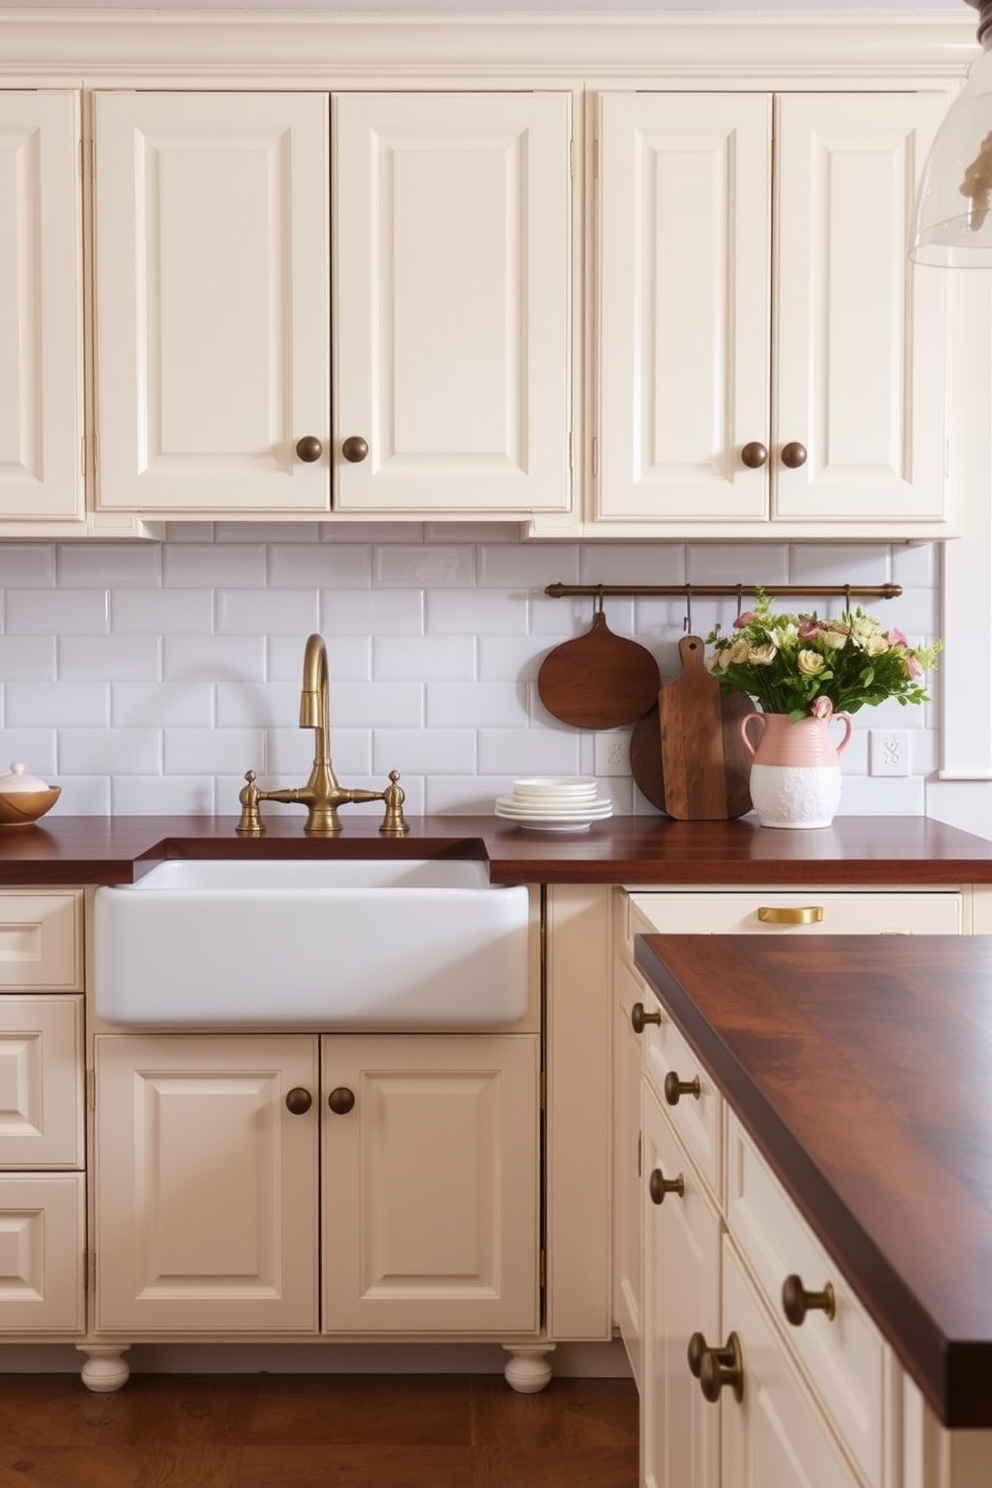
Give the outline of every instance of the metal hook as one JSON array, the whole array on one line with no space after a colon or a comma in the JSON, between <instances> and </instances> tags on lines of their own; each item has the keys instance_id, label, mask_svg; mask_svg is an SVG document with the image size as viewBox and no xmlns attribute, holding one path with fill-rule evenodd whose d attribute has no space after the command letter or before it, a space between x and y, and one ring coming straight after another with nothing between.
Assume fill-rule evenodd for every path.
<instances>
[{"instance_id":1,"label":"metal hook","mask_svg":"<svg viewBox=\"0 0 992 1488\"><path fill-rule=\"evenodd\" d=\"M685 583L685 589L686 611L683 626L684 634L692 634L691 615L692 589L691 584Z\"/></svg>"},{"instance_id":2,"label":"metal hook","mask_svg":"<svg viewBox=\"0 0 992 1488\"><path fill-rule=\"evenodd\" d=\"M844 587L845 601L845 614L851 614L851 585L847 583Z\"/></svg>"},{"instance_id":3,"label":"metal hook","mask_svg":"<svg viewBox=\"0 0 992 1488\"><path fill-rule=\"evenodd\" d=\"M604 613L604 586L601 584L597 586L596 605L596 612L601 615Z\"/></svg>"},{"instance_id":4,"label":"metal hook","mask_svg":"<svg viewBox=\"0 0 992 1488\"><path fill-rule=\"evenodd\" d=\"M743 603L743 585L738 582L737 589L737 613L736 618L739 619L742 613Z\"/></svg>"}]
</instances>

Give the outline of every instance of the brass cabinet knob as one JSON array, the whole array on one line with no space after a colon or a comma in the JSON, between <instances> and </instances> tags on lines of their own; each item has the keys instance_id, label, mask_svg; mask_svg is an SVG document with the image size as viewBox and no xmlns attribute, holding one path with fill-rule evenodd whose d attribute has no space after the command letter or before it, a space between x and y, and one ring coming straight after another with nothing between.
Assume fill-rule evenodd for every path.
<instances>
[{"instance_id":1,"label":"brass cabinet knob","mask_svg":"<svg viewBox=\"0 0 992 1488\"><path fill-rule=\"evenodd\" d=\"M305 1087L294 1087L288 1091L285 1101L288 1110L295 1115L302 1115L309 1111L312 1105L312 1095Z\"/></svg>"},{"instance_id":2,"label":"brass cabinet knob","mask_svg":"<svg viewBox=\"0 0 992 1488\"><path fill-rule=\"evenodd\" d=\"M641 1034L648 1024L660 1025L662 1021L662 1015L660 1010L646 1012L642 1003L638 1001L632 1005L630 1016L631 1025L635 1033Z\"/></svg>"},{"instance_id":3,"label":"brass cabinet knob","mask_svg":"<svg viewBox=\"0 0 992 1488\"><path fill-rule=\"evenodd\" d=\"M703 1334L696 1332L690 1338L687 1355L690 1372L699 1379L703 1395L711 1403L718 1402L723 1387L730 1386L738 1403L743 1399L743 1359L739 1338L736 1332L731 1332L724 1347L708 1347Z\"/></svg>"},{"instance_id":4,"label":"brass cabinet knob","mask_svg":"<svg viewBox=\"0 0 992 1488\"><path fill-rule=\"evenodd\" d=\"M660 1169L656 1168L650 1173L648 1186L650 1198L654 1204L659 1205L663 1203L666 1194L675 1192L680 1198L684 1197L684 1179L682 1173L673 1179L666 1179Z\"/></svg>"},{"instance_id":5,"label":"brass cabinet knob","mask_svg":"<svg viewBox=\"0 0 992 1488\"><path fill-rule=\"evenodd\" d=\"M353 1091L347 1087L337 1087L330 1092L328 1099L328 1106L333 1113L341 1115L349 1113L354 1107L356 1099Z\"/></svg>"},{"instance_id":6,"label":"brass cabinet knob","mask_svg":"<svg viewBox=\"0 0 992 1488\"><path fill-rule=\"evenodd\" d=\"M827 1282L820 1292L811 1292L806 1290L800 1277L796 1274L790 1274L785 1278L782 1288L782 1301L783 1311L788 1322L794 1326L801 1326L809 1310L823 1310L830 1321L834 1319L836 1308L835 1294L831 1283Z\"/></svg>"},{"instance_id":7,"label":"brass cabinet knob","mask_svg":"<svg viewBox=\"0 0 992 1488\"><path fill-rule=\"evenodd\" d=\"M303 463L315 463L320 459L323 453L323 443L317 436L309 435L301 437L296 446L296 454Z\"/></svg>"},{"instance_id":8,"label":"brass cabinet knob","mask_svg":"<svg viewBox=\"0 0 992 1488\"><path fill-rule=\"evenodd\" d=\"M346 438L342 445L342 455L349 463L359 463L365 460L369 452L368 442L361 436L354 435Z\"/></svg>"},{"instance_id":9,"label":"brass cabinet knob","mask_svg":"<svg viewBox=\"0 0 992 1488\"><path fill-rule=\"evenodd\" d=\"M784 445L781 451L781 458L783 465L790 469L800 469L807 461L807 451L804 445L796 440Z\"/></svg>"},{"instance_id":10,"label":"brass cabinet knob","mask_svg":"<svg viewBox=\"0 0 992 1488\"><path fill-rule=\"evenodd\" d=\"M744 466L750 469L758 469L765 465L768 457L767 447L759 441L751 441L743 446L741 453L741 459Z\"/></svg>"},{"instance_id":11,"label":"brass cabinet knob","mask_svg":"<svg viewBox=\"0 0 992 1488\"><path fill-rule=\"evenodd\" d=\"M663 1089L666 1102L671 1106L677 1105L683 1095L691 1095L696 1099L700 1098L701 1089L699 1077L695 1076L692 1080L682 1082L676 1072L670 1071L664 1078Z\"/></svg>"}]
</instances>

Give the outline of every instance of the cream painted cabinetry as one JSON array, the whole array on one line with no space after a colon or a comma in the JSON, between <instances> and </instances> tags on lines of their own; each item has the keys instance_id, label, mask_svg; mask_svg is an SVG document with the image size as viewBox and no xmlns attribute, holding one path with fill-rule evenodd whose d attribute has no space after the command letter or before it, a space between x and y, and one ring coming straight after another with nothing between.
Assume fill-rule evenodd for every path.
<instances>
[{"instance_id":1,"label":"cream painted cabinetry","mask_svg":"<svg viewBox=\"0 0 992 1488\"><path fill-rule=\"evenodd\" d=\"M459 515L564 511L569 503L571 267L570 93L96 92L94 245L99 509L158 515Z\"/></svg>"},{"instance_id":2,"label":"cream painted cabinetry","mask_svg":"<svg viewBox=\"0 0 992 1488\"><path fill-rule=\"evenodd\" d=\"M538 1326L538 1154L539 1041L537 1035L246 1035L98 1035L96 1042L96 1322L99 1335L338 1334L430 1335L535 1334Z\"/></svg>"},{"instance_id":3,"label":"cream painted cabinetry","mask_svg":"<svg viewBox=\"0 0 992 1488\"><path fill-rule=\"evenodd\" d=\"M947 496L944 396L948 350L943 278L910 266L904 253L916 182L948 101L946 93L647 93L606 93L599 98L598 369L599 402L593 532L698 536L947 536L954 523Z\"/></svg>"},{"instance_id":4,"label":"cream painted cabinetry","mask_svg":"<svg viewBox=\"0 0 992 1488\"><path fill-rule=\"evenodd\" d=\"M37 536L56 531L55 523L82 523L84 515L82 252L80 158L80 101L76 92L0 91L0 355L0 523L15 521Z\"/></svg>"},{"instance_id":5,"label":"cream painted cabinetry","mask_svg":"<svg viewBox=\"0 0 992 1488\"><path fill-rule=\"evenodd\" d=\"M80 895L70 890L41 893L6 891L0 896L0 1330L5 1337L45 1338L80 1335L84 1329L85 1191L84 1184L82 945Z\"/></svg>"}]
</instances>

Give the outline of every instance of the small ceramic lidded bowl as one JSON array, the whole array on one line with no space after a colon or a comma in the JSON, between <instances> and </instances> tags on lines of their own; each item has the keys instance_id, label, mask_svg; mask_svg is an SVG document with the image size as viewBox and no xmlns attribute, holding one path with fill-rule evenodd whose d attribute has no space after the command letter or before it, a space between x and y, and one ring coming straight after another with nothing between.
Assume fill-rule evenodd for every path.
<instances>
[{"instance_id":1,"label":"small ceramic lidded bowl","mask_svg":"<svg viewBox=\"0 0 992 1488\"><path fill-rule=\"evenodd\" d=\"M56 786L51 787L40 778L25 774L23 763L16 762L11 765L11 773L0 777L0 827L7 827L32 825L54 805L61 793L61 788Z\"/></svg>"}]
</instances>

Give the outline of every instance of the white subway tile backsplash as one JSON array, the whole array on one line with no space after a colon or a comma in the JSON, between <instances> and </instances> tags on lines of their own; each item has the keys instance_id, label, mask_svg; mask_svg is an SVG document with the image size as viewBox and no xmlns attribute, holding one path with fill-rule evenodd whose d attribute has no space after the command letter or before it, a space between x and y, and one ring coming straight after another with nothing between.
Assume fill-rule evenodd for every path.
<instances>
[{"instance_id":1,"label":"white subway tile backsplash","mask_svg":"<svg viewBox=\"0 0 992 1488\"><path fill-rule=\"evenodd\" d=\"M195 634L210 635L214 629L214 596L210 589L142 589L124 588L113 590L111 608L112 630L120 634Z\"/></svg>"},{"instance_id":2,"label":"white subway tile backsplash","mask_svg":"<svg viewBox=\"0 0 992 1488\"><path fill-rule=\"evenodd\" d=\"M113 728L183 727L210 728L219 717L215 719L215 689L210 683L154 682L125 682L112 683L110 690L111 724Z\"/></svg>"},{"instance_id":3,"label":"white subway tile backsplash","mask_svg":"<svg viewBox=\"0 0 992 1488\"><path fill-rule=\"evenodd\" d=\"M899 582L906 592L897 600L862 605L917 640L933 640L939 611L940 549L879 544L529 543L517 541L515 523L347 523L333 528L309 523L170 523L165 543L0 545L0 751L63 785L60 813L222 813L236 819L245 770L255 768L265 789L304 784L313 762L314 734L297 726L305 640L318 630L328 644L333 762L342 784L379 790L391 769L400 771L408 813L486 814L521 774L595 774L595 735L560 723L546 711L536 690L539 667L554 645L589 631L596 608L595 595L553 600L544 592L548 584L826 584ZM923 811L924 779L940 758L936 706L901 709L893 703L857 715L855 738L845 756L842 813ZM681 598L607 598L603 610L614 633L636 636L657 658L663 679L678 675L686 606ZM912 776L884 780L867 775L866 731L891 725L910 731ZM628 773L599 782L618 812L655 815ZM738 602L731 598L691 601L693 631L731 626ZM268 811L300 820L303 808L269 806ZM939 697L940 671L927 686ZM377 815L381 804L353 809Z\"/></svg>"},{"instance_id":4,"label":"white subway tile backsplash","mask_svg":"<svg viewBox=\"0 0 992 1488\"><path fill-rule=\"evenodd\" d=\"M107 634L110 628L110 596L107 590L67 590L8 590L4 597L4 631L9 636L35 634L49 636L67 634Z\"/></svg>"},{"instance_id":5,"label":"white subway tile backsplash","mask_svg":"<svg viewBox=\"0 0 992 1488\"><path fill-rule=\"evenodd\" d=\"M266 578L266 547L260 543L243 545L191 543L182 545L167 545L164 551L163 583L170 588L250 587L256 589L262 587Z\"/></svg>"},{"instance_id":6,"label":"white subway tile backsplash","mask_svg":"<svg viewBox=\"0 0 992 1488\"><path fill-rule=\"evenodd\" d=\"M27 545L19 543L12 545L0 544L0 589L54 587L57 581L56 549L54 545Z\"/></svg>"},{"instance_id":7,"label":"white subway tile backsplash","mask_svg":"<svg viewBox=\"0 0 992 1488\"><path fill-rule=\"evenodd\" d=\"M203 678L211 681L252 682L264 680L266 672L266 640L260 636L218 636L214 635L180 636L167 635L162 639L162 673L165 680L190 680Z\"/></svg>"},{"instance_id":8,"label":"white subway tile backsplash","mask_svg":"<svg viewBox=\"0 0 992 1488\"><path fill-rule=\"evenodd\" d=\"M156 636L106 636L64 635L58 639L58 674L60 679L84 681L156 681L161 675L161 639ZM0 641L0 657L4 645Z\"/></svg>"},{"instance_id":9,"label":"white subway tile backsplash","mask_svg":"<svg viewBox=\"0 0 992 1488\"><path fill-rule=\"evenodd\" d=\"M220 633L250 635L281 634L306 636L317 628L319 612L318 597L314 591L286 589L272 590L221 590L217 595L217 629Z\"/></svg>"},{"instance_id":10,"label":"white subway tile backsplash","mask_svg":"<svg viewBox=\"0 0 992 1488\"><path fill-rule=\"evenodd\" d=\"M45 636L0 636L0 683L20 678L32 680L54 680L56 676L56 639L53 635Z\"/></svg>"},{"instance_id":11,"label":"white subway tile backsplash","mask_svg":"<svg viewBox=\"0 0 992 1488\"><path fill-rule=\"evenodd\" d=\"M59 548L58 583L63 588L106 587L156 587L161 584L162 566L162 547L156 543L90 543L64 544Z\"/></svg>"},{"instance_id":12,"label":"white subway tile backsplash","mask_svg":"<svg viewBox=\"0 0 992 1488\"><path fill-rule=\"evenodd\" d=\"M364 589L371 585L372 555L369 544L348 543L339 547L318 543L306 545L279 544L269 549L269 582L275 587Z\"/></svg>"},{"instance_id":13,"label":"white subway tile backsplash","mask_svg":"<svg viewBox=\"0 0 992 1488\"><path fill-rule=\"evenodd\" d=\"M106 727L110 722L109 689L106 683L95 685L82 682L32 682L20 680L5 684L5 700L4 715L7 726L15 728L85 726Z\"/></svg>"},{"instance_id":14,"label":"white subway tile backsplash","mask_svg":"<svg viewBox=\"0 0 992 1488\"><path fill-rule=\"evenodd\" d=\"M474 680L476 643L474 635L463 634L455 636L425 636L414 638L395 636L376 636L373 641L373 675L376 680L401 680L412 677L426 680Z\"/></svg>"},{"instance_id":15,"label":"white subway tile backsplash","mask_svg":"<svg viewBox=\"0 0 992 1488\"><path fill-rule=\"evenodd\" d=\"M476 548L468 544L439 543L430 545L377 547L375 551L374 578L376 585L423 588L433 590L474 586L476 579Z\"/></svg>"}]
</instances>

